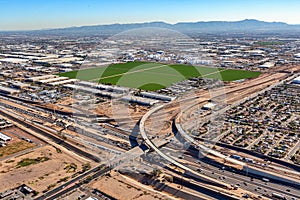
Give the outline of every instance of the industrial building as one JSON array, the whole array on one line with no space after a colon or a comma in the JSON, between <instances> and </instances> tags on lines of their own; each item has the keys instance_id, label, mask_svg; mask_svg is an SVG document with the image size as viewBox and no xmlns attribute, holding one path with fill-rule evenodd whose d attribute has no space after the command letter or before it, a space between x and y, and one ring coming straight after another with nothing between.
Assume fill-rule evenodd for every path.
<instances>
[{"instance_id":1,"label":"industrial building","mask_svg":"<svg viewBox=\"0 0 300 200\"><path fill-rule=\"evenodd\" d=\"M204 105L203 105L202 109L205 110L211 110L215 108L216 104L210 102L208 103Z\"/></svg>"},{"instance_id":2,"label":"industrial building","mask_svg":"<svg viewBox=\"0 0 300 200\"><path fill-rule=\"evenodd\" d=\"M11 84L12 87L20 89L24 89L29 87L31 85L17 81L7 81L7 83Z\"/></svg>"},{"instance_id":3,"label":"industrial building","mask_svg":"<svg viewBox=\"0 0 300 200\"><path fill-rule=\"evenodd\" d=\"M61 73L66 72L70 72L74 70L70 68L60 68L59 71Z\"/></svg>"},{"instance_id":4,"label":"industrial building","mask_svg":"<svg viewBox=\"0 0 300 200\"><path fill-rule=\"evenodd\" d=\"M154 100L154 99L136 96L129 95L123 96L120 94L120 90L121 92L129 90L126 88L122 89L124 88L110 86L104 87L105 85L99 85L95 83L85 82L80 81L79 84L67 84L62 87L71 89L76 90L77 90L104 97L109 98L120 98L121 101L123 101L131 103L136 103L140 105L151 106L159 102L159 100ZM104 88L102 90L100 88ZM107 90L103 90L105 88Z\"/></svg>"},{"instance_id":5,"label":"industrial building","mask_svg":"<svg viewBox=\"0 0 300 200\"><path fill-rule=\"evenodd\" d=\"M82 81L81 81L76 84L78 85L85 86L95 88L98 84L94 82Z\"/></svg>"},{"instance_id":6,"label":"industrial building","mask_svg":"<svg viewBox=\"0 0 300 200\"><path fill-rule=\"evenodd\" d=\"M149 92L142 92L141 91L140 96L153 99L160 100L167 102L171 101L175 99L175 97L173 97L161 94Z\"/></svg>"},{"instance_id":7,"label":"industrial building","mask_svg":"<svg viewBox=\"0 0 300 200\"><path fill-rule=\"evenodd\" d=\"M300 59L300 53L298 53L294 55L295 58Z\"/></svg>"},{"instance_id":8,"label":"industrial building","mask_svg":"<svg viewBox=\"0 0 300 200\"><path fill-rule=\"evenodd\" d=\"M11 140L12 138L0 132L0 140L6 142Z\"/></svg>"},{"instance_id":9,"label":"industrial building","mask_svg":"<svg viewBox=\"0 0 300 200\"><path fill-rule=\"evenodd\" d=\"M102 90L103 90L119 93L127 93L129 90L129 88L120 87L116 86L113 86L101 84L97 84L96 88Z\"/></svg>"},{"instance_id":10,"label":"industrial building","mask_svg":"<svg viewBox=\"0 0 300 200\"><path fill-rule=\"evenodd\" d=\"M15 94L20 93L20 90L14 89L9 87L1 86L0 87L0 93L9 94L11 95Z\"/></svg>"},{"instance_id":11,"label":"industrial building","mask_svg":"<svg viewBox=\"0 0 300 200\"><path fill-rule=\"evenodd\" d=\"M56 82L51 82L46 85L52 86L55 86L67 84L73 83L79 81L76 79L66 79L68 80L64 80Z\"/></svg>"},{"instance_id":12,"label":"industrial building","mask_svg":"<svg viewBox=\"0 0 300 200\"><path fill-rule=\"evenodd\" d=\"M128 95L126 96L124 96L119 100L131 103L135 103L140 105L151 106L152 106L160 101L151 99L147 98L134 96Z\"/></svg>"},{"instance_id":13,"label":"industrial building","mask_svg":"<svg viewBox=\"0 0 300 200\"><path fill-rule=\"evenodd\" d=\"M70 78L66 77L56 77L54 78L46 79L38 80L37 82L41 84L47 84L53 82L57 82L67 80Z\"/></svg>"},{"instance_id":14,"label":"industrial building","mask_svg":"<svg viewBox=\"0 0 300 200\"><path fill-rule=\"evenodd\" d=\"M120 96L121 95L115 94L117 93L102 91L94 88L86 87L72 84L68 84L63 86L64 88L68 88L73 90L77 90L85 92L96 95L109 98L116 98Z\"/></svg>"},{"instance_id":15,"label":"industrial building","mask_svg":"<svg viewBox=\"0 0 300 200\"><path fill-rule=\"evenodd\" d=\"M55 75L42 75L44 76L31 77L26 79L26 81L31 82L36 82L40 80L47 79L55 78L59 76Z\"/></svg>"},{"instance_id":16,"label":"industrial building","mask_svg":"<svg viewBox=\"0 0 300 200\"><path fill-rule=\"evenodd\" d=\"M269 62L267 62L263 64L258 66L260 68L262 68L267 69L275 66L275 63Z\"/></svg>"},{"instance_id":17,"label":"industrial building","mask_svg":"<svg viewBox=\"0 0 300 200\"><path fill-rule=\"evenodd\" d=\"M5 63L10 63L19 64L28 62L30 60L25 59L15 58L2 58L1 60L0 58L0 62Z\"/></svg>"},{"instance_id":18,"label":"industrial building","mask_svg":"<svg viewBox=\"0 0 300 200\"><path fill-rule=\"evenodd\" d=\"M81 81L76 84L80 85L94 88L96 88L100 90L105 90L110 92L121 93L125 93L129 92L129 88L121 87L117 86L113 86L101 84L93 82L83 81Z\"/></svg>"},{"instance_id":19,"label":"industrial building","mask_svg":"<svg viewBox=\"0 0 300 200\"><path fill-rule=\"evenodd\" d=\"M250 51L245 51L245 53L252 57L265 57L265 51L261 50L248 50Z\"/></svg>"}]
</instances>

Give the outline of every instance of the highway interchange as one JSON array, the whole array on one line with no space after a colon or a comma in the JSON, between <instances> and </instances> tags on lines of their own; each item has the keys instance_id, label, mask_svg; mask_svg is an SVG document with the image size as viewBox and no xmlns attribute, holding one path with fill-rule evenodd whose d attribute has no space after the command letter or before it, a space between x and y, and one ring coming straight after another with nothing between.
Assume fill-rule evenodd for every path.
<instances>
[{"instance_id":1,"label":"highway interchange","mask_svg":"<svg viewBox=\"0 0 300 200\"><path fill-rule=\"evenodd\" d=\"M145 126L147 126L146 121L152 114L166 106L166 103L152 109L141 118L138 125L140 135L136 135L136 144L132 145L130 137L132 133L123 129L112 126L108 124L100 128L91 123L78 120L78 127L88 131L81 131L79 136L66 135L66 137L80 141L88 146L92 146L115 155L105 165L99 158L99 165L87 172L50 191L38 199L48 198L51 199L57 196L64 194L73 189L80 186L74 184L82 180L87 176L93 174L93 178L97 178L128 160L143 156L146 151L148 155L155 154L159 155L162 159L159 165L163 166L162 162L167 165L171 163L189 173L189 177L191 177L198 181L203 180L223 188L231 190L236 185L244 191L248 191L258 195L258 197L272 197L272 193L278 193L284 195L286 199L300 199L300 193L299 187L292 187L274 182L271 180L267 182L263 181L261 177L252 177L246 174L242 174L235 169L221 165L208 159L199 159L197 155L193 155L193 152L188 149L180 150L176 149L174 145L176 142L180 145L181 141L170 142L177 139L174 132L170 135L155 135L147 133ZM25 124L44 129L50 135L56 135L56 139L59 138L59 132L53 129L24 118L28 117L46 122L53 123L58 120L68 120L69 116L59 114L55 114L55 120L53 117L53 112L40 108L34 106L27 103L12 99L8 97L1 96L2 102L0 102L0 106L3 111L13 111L16 118L16 115ZM139 147L146 144L148 148L142 149ZM77 148L72 149L77 153ZM91 141L99 141L97 144ZM158 117L153 119L159 120ZM91 155L96 156L93 152ZM183 100L188 102L190 100ZM119 142L128 140L126 142ZM71 142L69 145L73 145ZM227 198L225 194L224 198Z\"/></svg>"}]
</instances>

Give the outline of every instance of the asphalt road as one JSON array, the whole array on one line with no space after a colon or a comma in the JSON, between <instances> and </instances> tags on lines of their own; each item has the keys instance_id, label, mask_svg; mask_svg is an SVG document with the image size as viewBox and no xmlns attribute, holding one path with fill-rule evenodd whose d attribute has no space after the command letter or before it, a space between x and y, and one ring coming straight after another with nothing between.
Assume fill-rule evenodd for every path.
<instances>
[{"instance_id":1,"label":"asphalt road","mask_svg":"<svg viewBox=\"0 0 300 200\"><path fill-rule=\"evenodd\" d=\"M235 185L239 185L243 189L250 191L254 193L266 196L268 195L271 196L273 192L284 195L288 200L293 198L300 199L300 190L273 182L266 183L262 179L252 178L248 176L233 172L226 168L224 170L218 167L203 162L196 159L189 155L184 154L184 160L195 163L199 164L199 167L193 166L190 165L190 168L194 168L196 170L201 169L201 173L224 182Z\"/></svg>"},{"instance_id":2,"label":"asphalt road","mask_svg":"<svg viewBox=\"0 0 300 200\"><path fill-rule=\"evenodd\" d=\"M58 187L55 188L44 194L39 197L35 198L35 200L36 200L54 199L61 196L73 190L74 189L79 187L79 185L75 183L81 179L95 172L96 172L93 176L99 177L109 171L110 169L107 167L99 171L99 166L95 168L74 178Z\"/></svg>"}]
</instances>

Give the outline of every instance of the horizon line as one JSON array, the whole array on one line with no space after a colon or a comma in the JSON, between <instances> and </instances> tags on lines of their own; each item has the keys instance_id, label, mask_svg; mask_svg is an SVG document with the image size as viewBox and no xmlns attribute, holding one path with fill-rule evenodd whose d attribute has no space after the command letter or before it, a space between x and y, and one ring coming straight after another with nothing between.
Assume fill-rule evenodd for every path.
<instances>
[{"instance_id":1,"label":"horizon line","mask_svg":"<svg viewBox=\"0 0 300 200\"><path fill-rule=\"evenodd\" d=\"M236 22L247 21L247 20L251 21L251 20L260 22L273 23L282 23L293 26L294 25L300 25L300 24L291 24L286 22L278 21L267 21L255 19L251 19L245 18L246 19L238 20L213 20L203 21L205 20L199 21L179 21L175 23L171 23L163 21L151 21L137 22L119 23L110 23L98 24L80 25L69 26L61 27L46 28L32 29L26 29L22 30L18 29L6 30L0 30L0 32L18 32L37 31L43 31L59 29L76 28L84 27L99 26L119 25L141 24L150 23L163 23L171 25L175 25L181 23L190 23L209 22Z\"/></svg>"}]
</instances>

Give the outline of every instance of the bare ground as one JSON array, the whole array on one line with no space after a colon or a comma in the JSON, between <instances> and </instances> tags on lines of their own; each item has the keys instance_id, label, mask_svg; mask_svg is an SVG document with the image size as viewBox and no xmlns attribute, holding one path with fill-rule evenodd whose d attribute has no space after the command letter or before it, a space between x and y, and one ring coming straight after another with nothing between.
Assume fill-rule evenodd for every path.
<instances>
[{"instance_id":1,"label":"bare ground","mask_svg":"<svg viewBox=\"0 0 300 200\"><path fill-rule=\"evenodd\" d=\"M111 177L107 176L104 176L99 179L95 182L91 183L90 187L95 188L117 199L124 200L129 200L133 199L142 200L147 200L168 199L175 199L169 197L161 192L154 191L151 187L147 188L148 186L143 185L140 183L132 179L119 174L120 173L112 173Z\"/></svg>"},{"instance_id":2,"label":"bare ground","mask_svg":"<svg viewBox=\"0 0 300 200\"><path fill-rule=\"evenodd\" d=\"M58 185L58 181L63 178L70 177L76 172L81 170L81 166L85 162L76 160L63 152L58 152L54 147L47 145L27 154L4 161L0 162L0 191L3 191L12 188L16 187L22 184L26 184L28 185L38 192L41 192L46 189L51 185ZM30 165L25 167L17 167L18 163L22 160L26 158L34 159L40 157L46 157L50 160L41 163L35 164ZM67 172L67 168L66 170L65 167L73 162L77 167L76 171Z\"/></svg>"}]
</instances>

